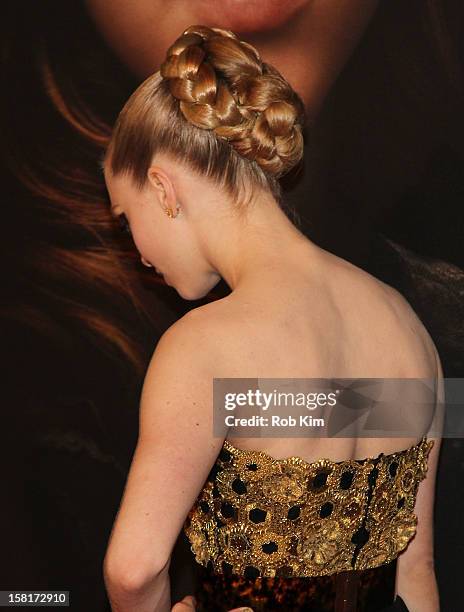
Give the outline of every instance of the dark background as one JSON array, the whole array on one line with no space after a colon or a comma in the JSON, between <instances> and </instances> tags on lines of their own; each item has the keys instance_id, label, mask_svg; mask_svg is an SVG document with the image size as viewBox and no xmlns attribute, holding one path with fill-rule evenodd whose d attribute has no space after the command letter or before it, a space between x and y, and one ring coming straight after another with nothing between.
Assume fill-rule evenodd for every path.
<instances>
[{"instance_id":1,"label":"dark background","mask_svg":"<svg viewBox=\"0 0 464 612\"><path fill-rule=\"evenodd\" d=\"M2 472L0 589L70 589L73 610L109 610L102 578L102 561L137 440L138 400L146 364L162 332L187 310L229 291L223 283L205 301L185 302L172 289L154 281L135 259L129 241L111 228L102 180L97 163L119 108L138 83L103 44L79 1L5 2L1 36L2 214L2 343L3 401L1 459ZM314 242L373 273L404 293L435 340L446 377L464 376L463 327L464 267L463 176L464 160L462 3L444 1L448 41L453 41L457 62L443 62L443 50L424 24L418 2L384 2L332 90L307 139L304 175L298 184L286 184L286 203L294 219ZM460 567L464 553L462 524L464 467L462 439L444 439L438 472L435 519L436 567L444 612L461 610ZM175 597L188 589L193 565L183 535L173 562L172 580ZM117 251L124 263L120 265L101 255ZM55 76L51 81L44 66Z\"/></svg>"}]
</instances>

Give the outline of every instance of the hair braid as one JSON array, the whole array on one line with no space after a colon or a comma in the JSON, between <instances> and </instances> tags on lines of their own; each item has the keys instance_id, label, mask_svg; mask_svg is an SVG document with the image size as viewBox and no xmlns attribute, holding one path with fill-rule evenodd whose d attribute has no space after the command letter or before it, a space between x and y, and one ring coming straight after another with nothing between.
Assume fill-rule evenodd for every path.
<instances>
[{"instance_id":1,"label":"hair braid","mask_svg":"<svg viewBox=\"0 0 464 612\"><path fill-rule=\"evenodd\" d=\"M168 49L166 58L160 68L160 75L168 81L171 94L179 101L179 107L186 120L200 128L214 131L219 138L226 139L239 154L248 159L256 161L263 170L277 178L283 175L301 159L303 154L303 140L302 129L305 117L304 105L299 97L276 69L262 61L258 52L252 45L240 40L231 31L203 26L190 26Z\"/></svg>"}]
</instances>

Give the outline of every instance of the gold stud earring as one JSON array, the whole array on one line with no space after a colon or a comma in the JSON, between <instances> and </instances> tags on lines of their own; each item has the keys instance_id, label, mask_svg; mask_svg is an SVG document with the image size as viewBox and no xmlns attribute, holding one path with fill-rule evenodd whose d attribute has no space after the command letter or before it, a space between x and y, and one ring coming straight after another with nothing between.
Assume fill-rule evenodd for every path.
<instances>
[{"instance_id":1,"label":"gold stud earring","mask_svg":"<svg viewBox=\"0 0 464 612\"><path fill-rule=\"evenodd\" d=\"M172 210L169 208L165 208L165 211L168 217L170 218L174 218L174 216ZM179 203L176 202L176 211L178 214L180 210L180 206Z\"/></svg>"}]
</instances>

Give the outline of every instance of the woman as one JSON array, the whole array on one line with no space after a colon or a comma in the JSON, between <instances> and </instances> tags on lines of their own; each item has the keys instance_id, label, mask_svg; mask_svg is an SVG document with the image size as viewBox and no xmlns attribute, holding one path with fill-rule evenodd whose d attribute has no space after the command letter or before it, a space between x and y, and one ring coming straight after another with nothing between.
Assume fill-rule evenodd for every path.
<instances>
[{"instance_id":1,"label":"woman","mask_svg":"<svg viewBox=\"0 0 464 612\"><path fill-rule=\"evenodd\" d=\"M398 595L392 608L394 591L379 601L369 600L371 587L359 588L359 610L415 610L437 612L440 604L433 567L432 514L440 438L427 442L428 428L420 430L420 440L332 440L250 438L236 446L226 434L212 438L211 385L213 378L357 378L441 378L441 367L434 344L410 306L394 289L314 244L295 227L282 211L279 178L298 166L303 154L304 103L277 70L262 60L256 49L227 30L192 25L170 46L161 68L138 88L120 112L104 162L104 173L113 213L127 223L143 264L153 268L187 301L202 298L223 278L232 290L226 298L192 310L163 333L150 362L142 391L139 439L121 505L113 529L104 564L108 593L115 610L170 610L169 566L174 543L191 508L185 527L197 559L210 570L196 596L204 611L246 604L261 610L352 610L357 596L344 593L339 579L354 580L349 563L354 542L358 559L353 567L368 583L381 575L368 570L386 567L399 556L397 583ZM336 542L333 552L343 553L344 562L318 564L302 545L273 566L271 554L290 544L291 533L310 539L321 525L296 522L311 502L288 506L288 518L264 529L265 520L278 505L279 489L271 486L264 510L254 507L246 524L223 495L217 471L240 470L236 506L248 509L256 503L242 460L256 457L259 490L263 487L258 466L264 461L269 471L277 468L273 458L292 455L310 471L320 457L332 457L331 467L365 459L356 470L367 478L350 491L355 498L368 488L372 500L385 504L376 519L380 526L392 518L392 530L382 534L391 551L380 560L379 541L367 544L365 525L354 521L343 535L337 522L337 537L324 532L322 547L331 539ZM414 542L416 489L404 503L412 514L403 516L386 470L397 458L398 479L404 469L419 487L416 510L419 524ZM229 544L218 544L228 528L228 518L247 541L231 563ZM263 559L257 561L249 550L262 542ZM393 518L384 509L390 502L396 504ZM219 510L213 512L214 498L222 499ZM329 575L338 581L336 590L331 590ZM284 523L287 535L276 535ZM283 493L282 508L291 499Z\"/></svg>"}]
</instances>

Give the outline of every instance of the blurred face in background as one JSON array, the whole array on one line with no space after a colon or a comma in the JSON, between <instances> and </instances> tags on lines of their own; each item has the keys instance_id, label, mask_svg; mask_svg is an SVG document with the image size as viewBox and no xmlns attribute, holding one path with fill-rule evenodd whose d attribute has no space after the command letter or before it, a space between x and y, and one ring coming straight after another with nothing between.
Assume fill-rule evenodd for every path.
<instances>
[{"instance_id":1,"label":"blurred face in background","mask_svg":"<svg viewBox=\"0 0 464 612\"><path fill-rule=\"evenodd\" d=\"M157 70L164 59L167 49L188 26L197 24L228 29L256 47L265 61L275 66L303 99L310 118L317 114L328 91L359 41L377 7L378 0L219 0L109 0L85 0L88 11L105 40L119 58L142 80Z\"/></svg>"},{"instance_id":2,"label":"blurred face in background","mask_svg":"<svg viewBox=\"0 0 464 612\"><path fill-rule=\"evenodd\" d=\"M188 26L198 24L232 30L239 37L255 46L264 60L277 68L301 97L305 104L309 119L317 115L327 93L362 36L378 4L377 0L231 0L132 0L85 0L86 7L102 36L112 50L141 81L157 71L166 56L166 51ZM174 224L160 206L153 206L156 189L139 194L125 177L112 177L105 173L107 186L117 213L124 213L143 264L151 266L163 274L166 283L173 286L184 299L197 299L207 294L220 280L220 276L203 257L194 228L200 225L194 223L188 208ZM200 207L196 201L195 211Z\"/></svg>"}]
</instances>

